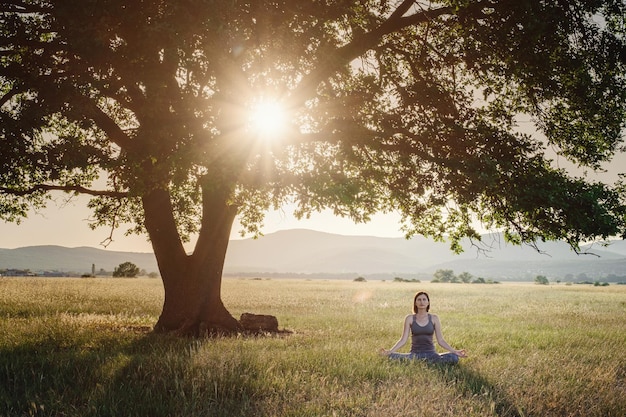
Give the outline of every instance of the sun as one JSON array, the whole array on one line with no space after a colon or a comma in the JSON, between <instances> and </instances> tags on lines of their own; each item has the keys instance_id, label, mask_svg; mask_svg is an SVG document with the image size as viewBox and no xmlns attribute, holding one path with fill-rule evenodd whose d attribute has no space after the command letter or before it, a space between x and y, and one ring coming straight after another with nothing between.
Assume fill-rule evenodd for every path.
<instances>
[{"instance_id":1,"label":"sun","mask_svg":"<svg viewBox=\"0 0 626 417\"><path fill-rule=\"evenodd\" d=\"M272 140L284 133L287 127L287 118L285 109L280 102L274 100L264 99L257 102L251 107L250 118L250 128L253 133L264 139Z\"/></svg>"}]
</instances>

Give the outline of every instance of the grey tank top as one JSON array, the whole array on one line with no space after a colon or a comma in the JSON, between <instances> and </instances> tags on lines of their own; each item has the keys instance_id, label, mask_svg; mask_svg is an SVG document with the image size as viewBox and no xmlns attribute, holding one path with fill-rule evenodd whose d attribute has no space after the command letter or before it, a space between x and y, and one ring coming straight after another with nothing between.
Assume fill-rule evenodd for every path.
<instances>
[{"instance_id":1,"label":"grey tank top","mask_svg":"<svg viewBox=\"0 0 626 417\"><path fill-rule=\"evenodd\" d=\"M424 326L420 326L416 321L416 315L413 315L413 320L410 327L411 327L412 338L411 353L431 353L436 352L435 347L433 342L434 326L431 315L428 313L428 323Z\"/></svg>"}]
</instances>

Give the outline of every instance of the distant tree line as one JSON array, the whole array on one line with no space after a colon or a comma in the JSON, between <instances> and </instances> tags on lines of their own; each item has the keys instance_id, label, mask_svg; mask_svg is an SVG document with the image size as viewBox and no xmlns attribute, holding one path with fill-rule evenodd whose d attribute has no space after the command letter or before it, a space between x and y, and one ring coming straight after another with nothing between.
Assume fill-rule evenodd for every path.
<instances>
[{"instance_id":1,"label":"distant tree line","mask_svg":"<svg viewBox=\"0 0 626 417\"><path fill-rule=\"evenodd\" d=\"M30 276L35 277L80 277L84 278L99 277L131 277L146 276L152 278L158 278L159 274L155 272L148 273L145 269L141 269L131 262L125 262L115 267L113 272L100 268L97 272L94 264L92 267L91 273L80 273L69 271L70 272L53 270L51 271L39 271L35 272L27 268L23 269L9 268L0 269L0 276L15 277L26 277Z\"/></svg>"},{"instance_id":2,"label":"distant tree line","mask_svg":"<svg viewBox=\"0 0 626 417\"><path fill-rule=\"evenodd\" d=\"M467 272L463 272L458 275L455 275L454 271L449 269L439 269L433 274L432 283L461 283L484 284L497 284L501 282L490 279L486 279L482 277L475 277L471 274ZM569 284L587 284L597 286L604 286L609 285L609 282L614 282L621 285L626 284L626 277L620 277L610 273L604 280L589 280L584 273L577 275L578 281L565 281ZM534 279L534 283L541 285L547 285L551 282L548 277L544 275L537 275ZM561 283L561 279L554 279L555 284ZM566 277L572 279L573 278L572 274Z\"/></svg>"},{"instance_id":3,"label":"distant tree line","mask_svg":"<svg viewBox=\"0 0 626 417\"><path fill-rule=\"evenodd\" d=\"M112 274L113 277L119 277L134 278L140 276L146 276L150 278L158 278L159 274L155 272L146 273L148 272L145 269L141 269L133 263L127 261L117 266L114 270Z\"/></svg>"},{"instance_id":4,"label":"distant tree line","mask_svg":"<svg viewBox=\"0 0 626 417\"><path fill-rule=\"evenodd\" d=\"M432 283L461 283L484 284L496 284L500 282L489 279L486 279L482 277L475 277L471 274L467 272L463 272L458 275L459 276L455 275L454 271L449 269L438 269L433 275Z\"/></svg>"},{"instance_id":5,"label":"distant tree line","mask_svg":"<svg viewBox=\"0 0 626 417\"><path fill-rule=\"evenodd\" d=\"M583 283L593 283L597 282L601 279L605 282L622 282L626 281L626 275L618 275L614 273L607 274L606 276L598 277L596 278L588 276L585 272L574 275L575 274L565 274L563 278L565 282Z\"/></svg>"},{"instance_id":6,"label":"distant tree line","mask_svg":"<svg viewBox=\"0 0 626 417\"><path fill-rule=\"evenodd\" d=\"M603 281L591 281L588 280L584 281L579 281L574 284L584 284L598 286L610 286L609 282ZM534 281L536 284L543 285L549 285L549 281L547 277L543 275L537 275ZM573 282L566 282L566 285L571 285ZM623 285L623 282L617 282L618 285ZM558 284L562 281L559 280L554 281Z\"/></svg>"}]
</instances>

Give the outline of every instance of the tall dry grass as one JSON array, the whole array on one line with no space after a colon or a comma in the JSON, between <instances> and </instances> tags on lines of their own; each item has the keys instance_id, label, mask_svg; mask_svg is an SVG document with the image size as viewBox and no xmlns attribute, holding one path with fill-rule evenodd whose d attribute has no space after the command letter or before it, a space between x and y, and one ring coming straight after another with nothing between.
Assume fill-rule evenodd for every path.
<instances>
[{"instance_id":1,"label":"tall dry grass","mask_svg":"<svg viewBox=\"0 0 626 417\"><path fill-rule=\"evenodd\" d=\"M625 286L608 287L517 284L488 285L374 282L226 279L223 290L224 302L235 316L245 312L277 315L280 326L292 331L291 335L193 340L151 334L149 330L158 317L164 292L158 279L5 279L0 279L0 416L10 416L456 416L626 416ZM390 361L377 355L379 346L390 347L400 336L402 319L410 310L413 294L420 289L431 294L432 311L440 315L445 337L451 345L466 348L471 356L452 368Z\"/></svg>"}]
</instances>

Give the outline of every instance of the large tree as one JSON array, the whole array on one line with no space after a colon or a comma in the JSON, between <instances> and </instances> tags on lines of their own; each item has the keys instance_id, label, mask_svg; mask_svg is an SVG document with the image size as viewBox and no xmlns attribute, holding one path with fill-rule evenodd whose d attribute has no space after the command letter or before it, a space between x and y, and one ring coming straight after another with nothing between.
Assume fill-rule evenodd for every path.
<instances>
[{"instance_id":1,"label":"large tree","mask_svg":"<svg viewBox=\"0 0 626 417\"><path fill-rule=\"evenodd\" d=\"M162 313L154 329L193 334L204 328L237 329L239 325L222 303L220 292L223 265L233 221L238 216L245 233L259 233L264 211L295 201L297 217L326 208L360 222L379 210L400 212L407 237L417 234L450 240L455 250L461 237L479 238L475 223L502 230L516 243L561 239L578 248L578 242L625 234L624 196L619 185L606 185L570 175L554 166L546 155L548 147L578 165L596 168L612 157L622 144L625 121L625 7L622 0L455 0L434 2L407 0L84 0L78 1L18 0L0 2L0 218L17 222L32 208L41 209L55 192L92 195L93 227L133 223L133 232L148 233L166 290ZM260 129L252 112L259 106L285 112L288 128L271 132ZM523 133L517 124L520 116L534 125L538 134ZM193 253L186 253L183 245L192 236L196 241Z\"/></svg>"}]
</instances>

